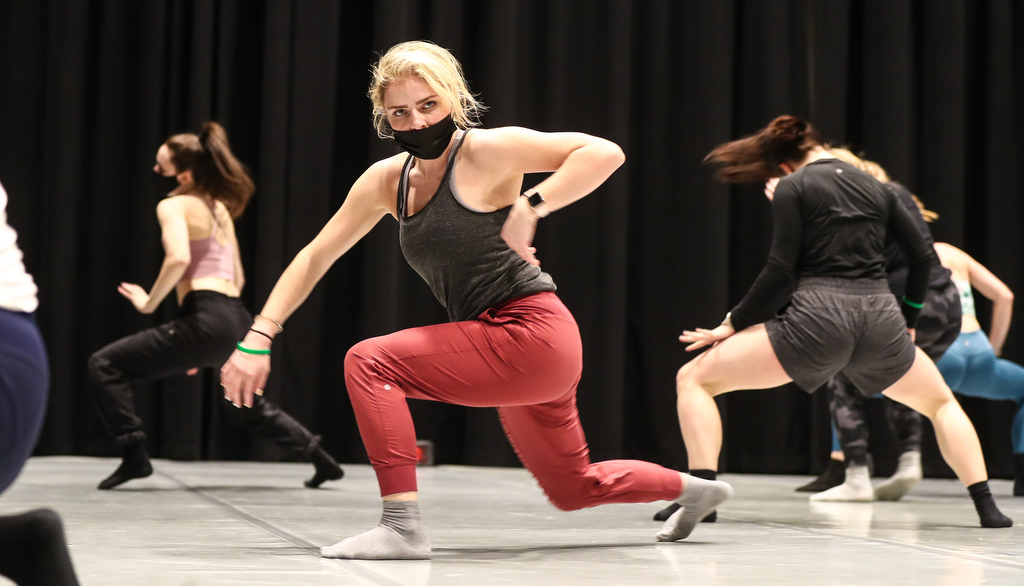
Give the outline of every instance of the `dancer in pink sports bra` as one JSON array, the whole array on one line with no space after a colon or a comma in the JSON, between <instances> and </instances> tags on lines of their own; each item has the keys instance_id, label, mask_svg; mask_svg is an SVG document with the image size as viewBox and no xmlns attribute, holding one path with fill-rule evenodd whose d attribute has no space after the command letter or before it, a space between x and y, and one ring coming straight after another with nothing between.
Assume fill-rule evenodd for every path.
<instances>
[{"instance_id":1,"label":"dancer in pink sports bra","mask_svg":"<svg viewBox=\"0 0 1024 586\"><path fill-rule=\"evenodd\" d=\"M201 367L219 367L231 353L237 340L251 330L253 334L273 335L272 324L254 320L239 298L245 279L232 221L243 211L255 188L243 165L232 155L225 130L215 122L207 122L199 134L180 134L170 137L158 150L153 171L163 177L176 179L177 185L157 206L165 257L157 279L148 292L137 284L121 283L117 290L142 313L151 314L174 289L181 309L180 318L115 341L90 356L89 369L101 418L122 452L121 467L99 484L100 489L111 489L131 479L149 476L153 470L147 453L142 422L135 412L132 393L134 384L186 372L193 374ZM342 478L343 472L333 458L320 446L319 438L274 404L260 397L250 410L227 409L238 423L313 463L317 471L305 485L314 489L325 481Z\"/></svg>"}]
</instances>

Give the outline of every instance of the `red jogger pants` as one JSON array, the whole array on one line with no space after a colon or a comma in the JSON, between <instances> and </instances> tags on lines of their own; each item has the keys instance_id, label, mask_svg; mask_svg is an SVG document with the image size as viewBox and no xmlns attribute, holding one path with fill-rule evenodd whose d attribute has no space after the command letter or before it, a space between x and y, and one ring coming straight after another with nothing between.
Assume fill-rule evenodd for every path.
<instances>
[{"instance_id":1,"label":"red jogger pants","mask_svg":"<svg viewBox=\"0 0 1024 586\"><path fill-rule=\"evenodd\" d=\"M532 473L552 503L562 510L572 510L603 504L672 500L679 496L682 484L679 473L641 460L614 460L592 464L574 400L582 369L582 346L576 321L554 293L542 293L517 298L484 312L474 320L414 328L359 342L348 352L345 362L346 383L364 444L384 495L416 490L416 436L406 398L417 398L475 407L497 406L505 432L522 463Z\"/></svg>"}]
</instances>

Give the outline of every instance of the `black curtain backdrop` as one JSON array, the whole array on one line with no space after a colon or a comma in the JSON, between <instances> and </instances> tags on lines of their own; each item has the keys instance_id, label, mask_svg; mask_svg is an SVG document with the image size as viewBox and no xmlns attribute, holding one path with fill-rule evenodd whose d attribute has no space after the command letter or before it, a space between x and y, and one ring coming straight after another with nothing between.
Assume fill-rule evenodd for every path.
<instances>
[{"instance_id":1,"label":"black curtain backdrop","mask_svg":"<svg viewBox=\"0 0 1024 586\"><path fill-rule=\"evenodd\" d=\"M460 57L473 88L490 107L485 126L521 125L549 131L576 130L607 137L623 146L629 160L599 191L542 222L536 242L540 257L581 326L586 358L578 402L594 459L637 457L684 469L686 457L674 410L674 372L690 358L675 338L684 327L715 325L748 288L765 261L771 231L769 205L756 186L726 188L700 162L715 144L752 132L780 113L804 114L832 139L862 149L942 215L933 234L968 251L1018 291L1023 290L1020 117L1015 106L1024 102L1024 6L1012 0L545 0L531 1L421 0L0 0L0 177L10 193L9 215L40 291L39 319L52 361L52 397L38 454L112 455L114 448L98 424L84 367L91 351L176 314L170 298L154 316L140 316L115 290L120 280L151 286L162 260L150 167L163 139L214 118L226 126L237 154L254 172L259 191L237 227L249 281L243 299L257 312L283 268L340 206L349 186L371 162L397 151L376 137L369 122L368 69L379 53L401 40L431 39ZM445 320L444 312L399 253L396 222L387 218L332 269L278 337L268 395L323 437L327 448L345 462L366 461L344 387L342 363L346 348L362 338ZM731 472L807 473L820 471L830 447L825 399L791 387L720 398L726 437L720 470ZM182 459L284 459L286 455L230 426L223 410L215 371L158 382L136 393L154 456ZM434 441L439 463L516 465L493 411L413 402L418 435ZM992 476L1009 476L1012 403L963 399L982 439ZM892 440L872 403L872 445L882 473L893 466ZM931 438L924 457L927 475L950 475ZM1004 356L1024 362L1024 337L1019 326L1011 331Z\"/></svg>"}]
</instances>

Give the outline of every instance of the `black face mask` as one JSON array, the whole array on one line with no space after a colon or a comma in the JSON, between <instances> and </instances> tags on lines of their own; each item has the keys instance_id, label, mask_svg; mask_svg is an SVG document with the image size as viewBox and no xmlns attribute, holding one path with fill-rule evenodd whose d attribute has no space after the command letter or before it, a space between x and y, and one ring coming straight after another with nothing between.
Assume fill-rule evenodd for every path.
<instances>
[{"instance_id":1,"label":"black face mask","mask_svg":"<svg viewBox=\"0 0 1024 586\"><path fill-rule=\"evenodd\" d=\"M422 129L409 131L393 131L395 140L401 148L416 157L423 159L435 159L441 156L447 148L451 138L457 128L452 118L449 116L428 127Z\"/></svg>"},{"instance_id":2,"label":"black face mask","mask_svg":"<svg viewBox=\"0 0 1024 586\"><path fill-rule=\"evenodd\" d=\"M159 173L153 172L151 178L154 190L159 197L165 197L172 191L179 187L179 183L176 176L167 177Z\"/></svg>"}]
</instances>

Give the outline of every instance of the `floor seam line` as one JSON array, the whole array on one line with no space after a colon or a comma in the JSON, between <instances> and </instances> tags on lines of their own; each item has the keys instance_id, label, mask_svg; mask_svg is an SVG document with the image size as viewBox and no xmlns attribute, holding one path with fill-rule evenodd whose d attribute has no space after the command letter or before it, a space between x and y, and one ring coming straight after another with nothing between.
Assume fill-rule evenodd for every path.
<instances>
[{"instance_id":1,"label":"floor seam line","mask_svg":"<svg viewBox=\"0 0 1024 586\"><path fill-rule=\"evenodd\" d=\"M995 560L964 553L941 549L930 546L906 543L882 538L863 537L844 535L807 527L799 527L778 522L748 521L740 519L732 519L738 522L764 526L789 529L795 531L826 535L833 538L846 538L861 541L879 543L909 548L936 554L946 555L963 559L1017 569L1024 569L1024 564L1000 560ZM719 516L724 520L731 520L727 516Z\"/></svg>"},{"instance_id":2,"label":"floor seam line","mask_svg":"<svg viewBox=\"0 0 1024 586\"><path fill-rule=\"evenodd\" d=\"M231 504L187 483L164 471L157 470L156 472L191 492L229 512L233 516L256 527L297 547L320 556L320 548L312 543L255 516L245 512ZM350 560L320 557L322 561L327 561L340 568L376 581L375 583L381 586L404 586L400 583L392 580L376 572L360 567L343 563Z\"/></svg>"}]
</instances>

